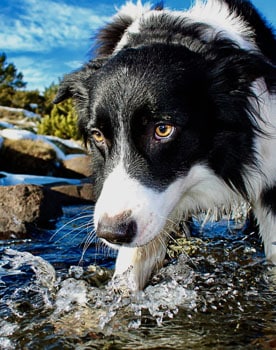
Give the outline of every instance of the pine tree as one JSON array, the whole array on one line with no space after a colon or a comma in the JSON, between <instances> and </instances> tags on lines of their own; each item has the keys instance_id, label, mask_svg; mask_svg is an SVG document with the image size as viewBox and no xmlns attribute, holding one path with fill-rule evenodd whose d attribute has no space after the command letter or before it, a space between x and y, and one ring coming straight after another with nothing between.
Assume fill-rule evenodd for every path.
<instances>
[{"instance_id":1,"label":"pine tree","mask_svg":"<svg viewBox=\"0 0 276 350\"><path fill-rule=\"evenodd\" d=\"M21 72L17 72L17 70L14 64L12 63L7 63L7 57L5 53L0 54L0 88L9 86L13 88L14 89L18 89L26 87L27 83L23 81L23 75Z\"/></svg>"},{"instance_id":2,"label":"pine tree","mask_svg":"<svg viewBox=\"0 0 276 350\"><path fill-rule=\"evenodd\" d=\"M65 139L80 139L77 123L77 117L71 98L57 105L54 105L49 115L44 116L38 126L38 133L40 134L51 135L59 137Z\"/></svg>"},{"instance_id":3,"label":"pine tree","mask_svg":"<svg viewBox=\"0 0 276 350\"><path fill-rule=\"evenodd\" d=\"M12 63L7 63L7 57L4 52L0 56L0 105L9 106L13 106L13 101L17 90L26 87L27 83L23 81L23 75L21 72L17 72L16 66Z\"/></svg>"}]
</instances>

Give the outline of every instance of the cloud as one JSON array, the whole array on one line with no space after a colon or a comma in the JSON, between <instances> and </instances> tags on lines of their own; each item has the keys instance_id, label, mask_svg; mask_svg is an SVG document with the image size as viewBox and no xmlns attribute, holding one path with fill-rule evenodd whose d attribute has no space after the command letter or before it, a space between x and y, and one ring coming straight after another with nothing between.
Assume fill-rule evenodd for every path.
<instances>
[{"instance_id":1,"label":"cloud","mask_svg":"<svg viewBox=\"0 0 276 350\"><path fill-rule=\"evenodd\" d=\"M4 16L3 13L0 17L2 30L0 33L0 44L1 50L6 51L37 52L48 51L54 48L71 47L77 47L78 43L82 40L88 41L94 31L110 18L102 13L104 12L99 13L95 8L82 7L61 2L57 2L50 0L41 1L31 0L19 0L16 8L17 16Z\"/></svg>"},{"instance_id":2,"label":"cloud","mask_svg":"<svg viewBox=\"0 0 276 350\"><path fill-rule=\"evenodd\" d=\"M18 71L23 73L24 79L27 83L27 89L39 89L41 92L53 82L58 83L58 79L72 70L78 68L91 57L89 54L92 44L91 38L98 29L105 23L111 19L108 14L112 13L113 5L108 5L91 0L58 0L60 1L48 0L41 1L33 0L0 0L1 4L0 21L2 30L0 32L0 52L5 52L8 58L8 62L14 63Z\"/></svg>"},{"instance_id":3,"label":"cloud","mask_svg":"<svg viewBox=\"0 0 276 350\"><path fill-rule=\"evenodd\" d=\"M16 66L18 70L23 73L24 79L27 83L27 89L30 90L35 89L39 89L41 92L53 82L57 83L58 78L60 74L54 72L53 68L55 64L53 59L38 60L36 56L27 56L23 55L11 60L16 62Z\"/></svg>"},{"instance_id":4,"label":"cloud","mask_svg":"<svg viewBox=\"0 0 276 350\"><path fill-rule=\"evenodd\" d=\"M69 68L74 70L77 69L82 66L84 62L80 60L73 60L65 62L66 66L69 67Z\"/></svg>"}]
</instances>

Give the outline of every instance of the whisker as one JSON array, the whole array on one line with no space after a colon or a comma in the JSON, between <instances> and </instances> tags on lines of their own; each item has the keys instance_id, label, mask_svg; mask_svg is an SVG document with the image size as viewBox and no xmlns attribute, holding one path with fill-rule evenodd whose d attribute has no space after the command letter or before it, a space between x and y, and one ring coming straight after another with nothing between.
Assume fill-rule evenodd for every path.
<instances>
[{"instance_id":1,"label":"whisker","mask_svg":"<svg viewBox=\"0 0 276 350\"><path fill-rule=\"evenodd\" d=\"M86 230L86 234L81 243L80 242L80 246L83 246L83 249L87 250L90 244L92 244L93 240L91 238L92 235L94 240L95 236L96 238L96 234L95 233L92 225L87 224Z\"/></svg>"},{"instance_id":2,"label":"whisker","mask_svg":"<svg viewBox=\"0 0 276 350\"><path fill-rule=\"evenodd\" d=\"M96 233L94 229L92 229L88 234L85 240L84 245L81 256L80 261L81 262L83 261L84 257L85 254L93 242L94 241L96 240Z\"/></svg>"},{"instance_id":3,"label":"whisker","mask_svg":"<svg viewBox=\"0 0 276 350\"><path fill-rule=\"evenodd\" d=\"M55 240L55 243L57 243L61 242L69 236L71 236L73 234L75 235L72 237L76 238L77 236L82 234L87 228L87 223L84 224L76 228L71 229L71 230L64 234L59 238Z\"/></svg>"},{"instance_id":4,"label":"whisker","mask_svg":"<svg viewBox=\"0 0 276 350\"><path fill-rule=\"evenodd\" d=\"M87 249L91 243L92 243L96 236L96 233L94 227L91 225L89 232L88 231L86 238L85 236L84 245L84 249ZM88 230L89 226L88 228L87 226L87 232Z\"/></svg>"},{"instance_id":5,"label":"whisker","mask_svg":"<svg viewBox=\"0 0 276 350\"><path fill-rule=\"evenodd\" d=\"M91 214L86 214L88 215L84 215L76 217L75 217L64 224L58 229L55 232L52 236L51 235L50 241L53 240L56 235L60 233L60 231L63 231L65 227L66 227L77 221L82 220L87 218L91 218ZM79 229L77 228L73 229L72 230L72 231L75 230Z\"/></svg>"}]
</instances>

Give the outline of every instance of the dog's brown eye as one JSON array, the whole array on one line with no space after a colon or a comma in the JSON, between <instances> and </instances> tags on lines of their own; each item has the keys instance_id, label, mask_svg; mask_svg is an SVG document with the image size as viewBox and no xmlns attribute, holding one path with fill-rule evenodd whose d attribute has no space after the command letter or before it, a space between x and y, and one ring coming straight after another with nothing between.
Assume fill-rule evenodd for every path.
<instances>
[{"instance_id":1,"label":"dog's brown eye","mask_svg":"<svg viewBox=\"0 0 276 350\"><path fill-rule=\"evenodd\" d=\"M175 129L174 126L173 126L169 124L159 124L155 129L155 137L157 140L166 139L170 137L173 133Z\"/></svg>"},{"instance_id":2,"label":"dog's brown eye","mask_svg":"<svg viewBox=\"0 0 276 350\"><path fill-rule=\"evenodd\" d=\"M92 132L92 136L95 142L99 144L104 142L105 140L104 136L99 130L95 130Z\"/></svg>"}]
</instances>

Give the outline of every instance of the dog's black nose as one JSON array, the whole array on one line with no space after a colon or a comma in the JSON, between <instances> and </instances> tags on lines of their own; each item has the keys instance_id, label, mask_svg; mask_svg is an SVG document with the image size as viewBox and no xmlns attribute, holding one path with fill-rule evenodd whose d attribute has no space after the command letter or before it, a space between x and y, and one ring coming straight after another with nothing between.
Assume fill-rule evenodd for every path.
<instances>
[{"instance_id":1,"label":"dog's black nose","mask_svg":"<svg viewBox=\"0 0 276 350\"><path fill-rule=\"evenodd\" d=\"M98 237L102 238L109 242L109 243L121 245L131 243L137 232L137 225L136 221L131 218L131 211L126 211L121 214L111 217L105 214L101 219L98 224L96 233Z\"/></svg>"}]
</instances>

